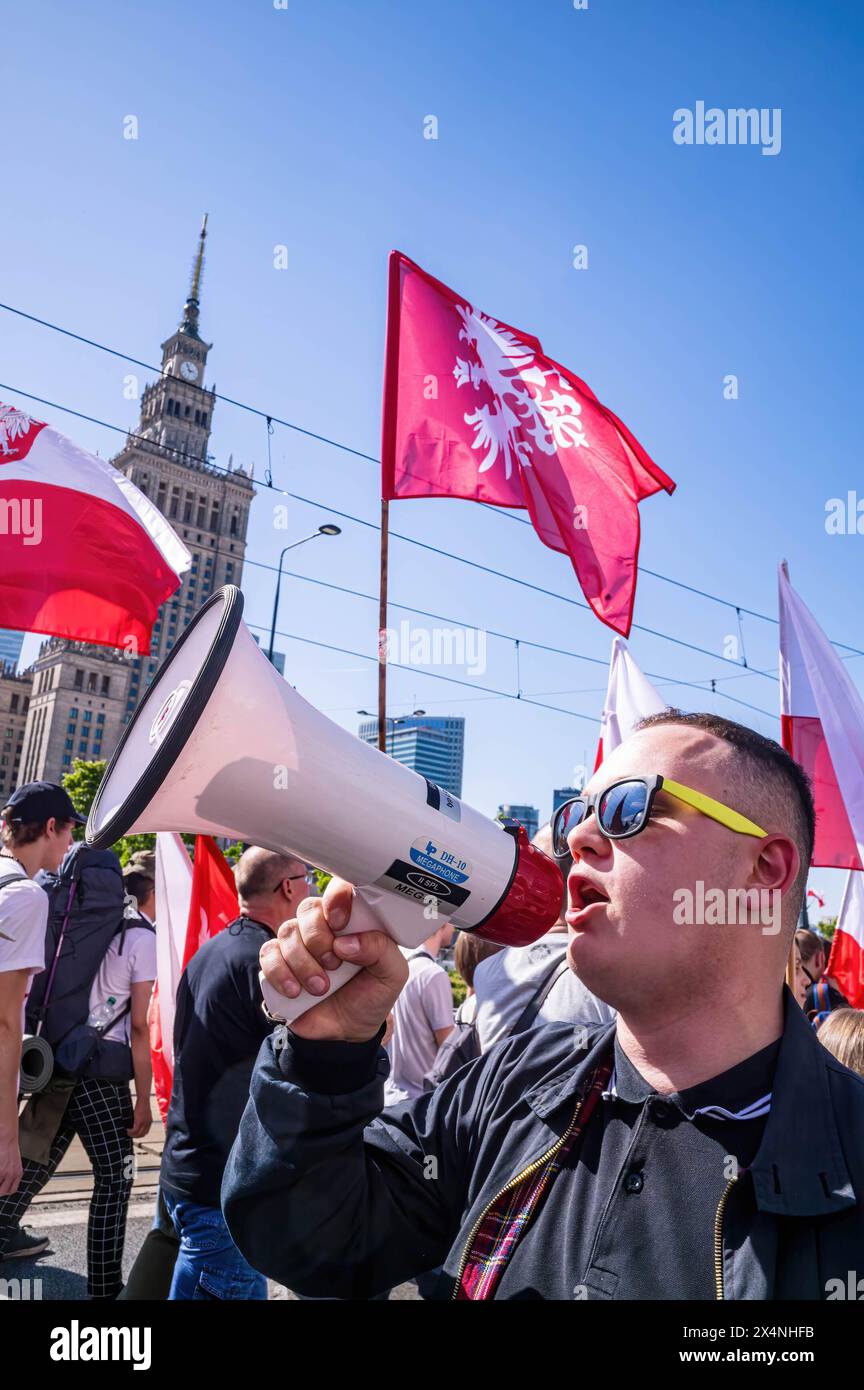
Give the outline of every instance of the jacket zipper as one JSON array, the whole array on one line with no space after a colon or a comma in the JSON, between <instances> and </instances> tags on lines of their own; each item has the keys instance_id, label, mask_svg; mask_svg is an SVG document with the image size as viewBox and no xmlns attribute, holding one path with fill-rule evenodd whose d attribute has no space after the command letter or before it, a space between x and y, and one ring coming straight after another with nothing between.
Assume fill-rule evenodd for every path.
<instances>
[{"instance_id":1,"label":"jacket zipper","mask_svg":"<svg viewBox=\"0 0 864 1390\"><path fill-rule=\"evenodd\" d=\"M506 1184L489 1202L474 1223L463 1250L451 1299L456 1300L461 1285L461 1281L470 1250L477 1232L489 1211L501 1197L532 1174L544 1163L552 1159L570 1136L575 1126L584 1101L580 1098L567 1130L553 1146ZM535 1196L535 1207L545 1187L545 1181Z\"/></svg>"},{"instance_id":2,"label":"jacket zipper","mask_svg":"<svg viewBox=\"0 0 864 1390\"><path fill-rule=\"evenodd\" d=\"M729 1195L738 1178L734 1176L729 1182L721 1196L715 1216L714 1231L715 1299L720 1300L725 1300L723 1269L723 1255L722 1240L723 1220L725 1209Z\"/></svg>"}]
</instances>

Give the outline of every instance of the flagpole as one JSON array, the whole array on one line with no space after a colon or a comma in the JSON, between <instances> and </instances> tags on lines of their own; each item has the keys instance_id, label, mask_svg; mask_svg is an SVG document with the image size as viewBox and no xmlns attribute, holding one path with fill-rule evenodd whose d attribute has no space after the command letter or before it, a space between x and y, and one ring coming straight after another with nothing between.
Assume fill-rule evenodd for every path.
<instances>
[{"instance_id":1,"label":"flagpole","mask_svg":"<svg viewBox=\"0 0 864 1390\"><path fill-rule=\"evenodd\" d=\"M386 753L386 739L387 657L388 566L389 518L389 500L382 498L381 505L380 549L379 620L378 647L378 749Z\"/></svg>"},{"instance_id":2,"label":"flagpole","mask_svg":"<svg viewBox=\"0 0 864 1390\"><path fill-rule=\"evenodd\" d=\"M795 952L796 946L794 932L786 964L785 981L790 990L794 995L796 978L795 961ZM798 926L801 926L801 916L804 916L805 926L810 927L806 915L806 904L807 880L805 879L804 893ZM788 561L784 558L781 563L781 569L785 579L789 580ZM810 866L808 864L808 875Z\"/></svg>"}]
</instances>

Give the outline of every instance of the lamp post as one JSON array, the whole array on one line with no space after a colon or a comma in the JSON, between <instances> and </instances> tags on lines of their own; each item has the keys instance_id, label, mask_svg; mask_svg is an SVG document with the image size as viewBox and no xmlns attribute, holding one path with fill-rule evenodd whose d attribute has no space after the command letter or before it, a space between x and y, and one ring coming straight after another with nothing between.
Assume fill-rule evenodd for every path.
<instances>
[{"instance_id":1,"label":"lamp post","mask_svg":"<svg viewBox=\"0 0 864 1390\"><path fill-rule=\"evenodd\" d=\"M282 565L285 554L289 551L321 535L326 536L335 536L341 534L341 528L332 523L319 526L315 532L283 548L280 554L277 577L267 658L272 664L274 642L281 583Z\"/></svg>"}]
</instances>

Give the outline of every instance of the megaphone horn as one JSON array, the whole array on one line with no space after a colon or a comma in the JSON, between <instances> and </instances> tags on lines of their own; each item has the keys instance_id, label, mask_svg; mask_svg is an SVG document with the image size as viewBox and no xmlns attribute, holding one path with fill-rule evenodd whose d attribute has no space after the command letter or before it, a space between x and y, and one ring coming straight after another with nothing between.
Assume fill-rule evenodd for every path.
<instances>
[{"instance_id":1,"label":"megaphone horn","mask_svg":"<svg viewBox=\"0 0 864 1390\"><path fill-rule=\"evenodd\" d=\"M523 826L493 821L414 771L378 751L321 714L282 679L258 647L242 620L243 596L231 584L215 592L200 609L156 675L125 732L99 786L88 820L87 838L95 847L106 848L127 832L182 831L241 840L298 857L356 885L366 910L352 909L352 928L385 927L403 946L419 946L442 916L459 928L504 945L525 945L543 935L559 917L563 885L558 865L529 842ZM291 1001L271 991L264 997L276 1016L295 1018L320 999L305 994ZM357 971L347 962L330 975L331 990Z\"/></svg>"}]
</instances>

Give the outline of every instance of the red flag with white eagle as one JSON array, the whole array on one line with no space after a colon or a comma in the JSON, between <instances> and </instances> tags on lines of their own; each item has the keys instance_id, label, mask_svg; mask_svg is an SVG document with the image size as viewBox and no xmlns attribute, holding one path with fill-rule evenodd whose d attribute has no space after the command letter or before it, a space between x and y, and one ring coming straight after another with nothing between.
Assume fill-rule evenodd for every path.
<instances>
[{"instance_id":1,"label":"red flag with white eagle","mask_svg":"<svg viewBox=\"0 0 864 1390\"><path fill-rule=\"evenodd\" d=\"M149 653L151 630L160 604L178 587L192 560L188 551L157 507L129 480L107 462L83 450L57 430L11 406L0 404L0 533L4 555L0 575L0 626L123 648L133 655Z\"/></svg>"},{"instance_id":2,"label":"red flag with white eagle","mask_svg":"<svg viewBox=\"0 0 864 1390\"><path fill-rule=\"evenodd\" d=\"M780 656L782 745L800 763L811 779L816 810L816 832L812 866L817 867L842 867L861 870L864 863L864 703L837 653L789 582L784 566L779 567L780 606Z\"/></svg>"},{"instance_id":3,"label":"red flag with white eagle","mask_svg":"<svg viewBox=\"0 0 864 1390\"><path fill-rule=\"evenodd\" d=\"M602 713L601 730L595 764L595 771L610 753L631 734L639 721L652 714L664 712L668 707L631 655L626 640L616 636L613 640L606 699Z\"/></svg>"},{"instance_id":4,"label":"red flag with white eagle","mask_svg":"<svg viewBox=\"0 0 864 1390\"><path fill-rule=\"evenodd\" d=\"M835 981L839 990L854 1009L864 1009L864 874L850 870L847 881L824 975Z\"/></svg>"},{"instance_id":5,"label":"red flag with white eagle","mask_svg":"<svg viewBox=\"0 0 864 1390\"><path fill-rule=\"evenodd\" d=\"M589 606L603 622L626 637L632 623L640 532L638 502L660 490L673 491L675 484L652 460L624 424L600 402L583 380L545 355L538 339L483 313L399 252L392 252L390 266L382 454L382 498L449 496L528 511L540 539L551 548L569 555Z\"/></svg>"}]
</instances>

